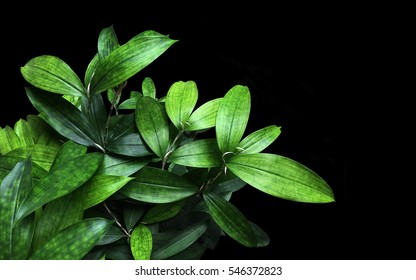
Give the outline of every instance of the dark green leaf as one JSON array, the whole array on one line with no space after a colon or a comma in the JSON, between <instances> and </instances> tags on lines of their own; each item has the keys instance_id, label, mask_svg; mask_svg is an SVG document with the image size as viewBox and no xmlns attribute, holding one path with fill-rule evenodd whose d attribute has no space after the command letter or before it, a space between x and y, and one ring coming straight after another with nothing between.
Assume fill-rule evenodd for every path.
<instances>
[{"instance_id":1,"label":"dark green leaf","mask_svg":"<svg viewBox=\"0 0 416 280\"><path fill-rule=\"evenodd\" d=\"M115 221L101 218L92 218L90 219L83 220L72 225L60 232L51 239L40 248L35 251L29 258L33 260L79 260L83 258L107 232L113 223Z\"/></svg>"},{"instance_id":2,"label":"dark green leaf","mask_svg":"<svg viewBox=\"0 0 416 280\"><path fill-rule=\"evenodd\" d=\"M326 203L334 201L334 196L332 191L328 184L317 174L305 166L289 158L273 154L259 153L261 154L255 154L239 155L231 158L226 165L234 174L252 186L268 194L284 199L301 202L318 203Z\"/></svg>"},{"instance_id":3,"label":"dark green leaf","mask_svg":"<svg viewBox=\"0 0 416 280\"><path fill-rule=\"evenodd\" d=\"M151 255L151 259L166 259L184 250L193 244L206 230L208 225L206 221L186 227L185 229L175 232L171 238L167 239L164 243L160 244L155 248ZM158 238L158 235L155 235L154 238Z\"/></svg>"},{"instance_id":4,"label":"dark green leaf","mask_svg":"<svg viewBox=\"0 0 416 280\"><path fill-rule=\"evenodd\" d=\"M1 156L0 159L0 181L1 181L8 175L18 162L22 160L22 159L14 157L5 156ZM32 162L32 173L33 181L34 183L47 174L47 171L38 165Z\"/></svg>"},{"instance_id":5,"label":"dark green leaf","mask_svg":"<svg viewBox=\"0 0 416 280\"><path fill-rule=\"evenodd\" d=\"M34 143L37 144L42 144L50 146L58 147L61 145L60 140L60 136L45 120L40 117L36 115L28 115L27 118L27 122L32 134L34 138Z\"/></svg>"},{"instance_id":6,"label":"dark green leaf","mask_svg":"<svg viewBox=\"0 0 416 280\"><path fill-rule=\"evenodd\" d=\"M243 139L238 146L241 151L239 154L252 154L261 152L277 139L281 132L280 127L273 125L256 131L252 133Z\"/></svg>"},{"instance_id":7,"label":"dark green leaf","mask_svg":"<svg viewBox=\"0 0 416 280\"><path fill-rule=\"evenodd\" d=\"M186 129L188 119L192 112L196 104L198 97L198 92L196 84L194 81L188 81L186 82L180 81L174 83L169 89L165 101L165 105L166 111L170 119L175 126L180 132Z\"/></svg>"},{"instance_id":8,"label":"dark green leaf","mask_svg":"<svg viewBox=\"0 0 416 280\"><path fill-rule=\"evenodd\" d=\"M165 112L163 108L159 102L152 98L147 96L138 98L135 117L136 124L139 131L144 140L150 148L155 154L161 158L163 158L165 155L169 146L169 127Z\"/></svg>"},{"instance_id":9,"label":"dark green leaf","mask_svg":"<svg viewBox=\"0 0 416 280\"><path fill-rule=\"evenodd\" d=\"M112 243L113 243L123 238L124 238L128 237L122 232L118 226L114 225L113 224L110 228L103 237L103 238L99 240L96 244L96 246L106 245Z\"/></svg>"},{"instance_id":10,"label":"dark green leaf","mask_svg":"<svg viewBox=\"0 0 416 280\"><path fill-rule=\"evenodd\" d=\"M198 190L198 186L194 185L193 183L182 177L167 171L151 167L145 167L138 171L135 178L124 186L119 192L123 195L130 198L140 201L154 203L167 203L177 201L195 194Z\"/></svg>"},{"instance_id":11,"label":"dark green leaf","mask_svg":"<svg viewBox=\"0 0 416 280\"><path fill-rule=\"evenodd\" d=\"M187 126L185 126L185 130L190 131L194 131L207 129L215 126L216 121L216 117L219 105L222 99L223 98L216 98L205 103L198 108L192 113L187 122Z\"/></svg>"},{"instance_id":12,"label":"dark green leaf","mask_svg":"<svg viewBox=\"0 0 416 280\"><path fill-rule=\"evenodd\" d=\"M16 221L24 217L37 209L43 205L59 197L61 197L73 191L78 188L88 180L96 171L101 163L103 157L103 153L89 153L74 158L56 166L53 171L49 172L46 176L42 177L32 189L19 208L16 215Z\"/></svg>"},{"instance_id":13,"label":"dark green leaf","mask_svg":"<svg viewBox=\"0 0 416 280\"><path fill-rule=\"evenodd\" d=\"M16 209L21 204L22 196L26 195L31 190L31 163L30 158L18 162L10 172L2 181L0 187L0 229L0 249L0 259L15 259L13 245L13 228L17 221L16 216ZM22 244L27 244L26 240L22 240ZM22 235L22 237L32 237L27 235ZM21 248L24 250L27 252L27 248ZM18 226L16 230L21 229Z\"/></svg>"},{"instance_id":14,"label":"dark green leaf","mask_svg":"<svg viewBox=\"0 0 416 280\"><path fill-rule=\"evenodd\" d=\"M104 59L100 61L100 63L97 67L91 81L91 87L90 85L91 94L96 94L121 84L137 73L152 62L168 49L171 45L177 41L171 39L167 36L162 35L155 32L150 33L148 32L140 36L138 36L114 50Z\"/></svg>"},{"instance_id":15,"label":"dark green leaf","mask_svg":"<svg viewBox=\"0 0 416 280\"><path fill-rule=\"evenodd\" d=\"M135 260L150 260L150 258L152 251L152 235L148 228L144 225L140 223L133 231L131 235L130 242L130 243L132 254Z\"/></svg>"},{"instance_id":16,"label":"dark green leaf","mask_svg":"<svg viewBox=\"0 0 416 280\"><path fill-rule=\"evenodd\" d=\"M241 244L247 247L256 247L257 243L257 239L253 230L249 222L243 214L232 204L226 200L222 197L216 194L211 192L206 192L203 196L205 202L208 207L209 212L216 223L221 227L223 231L235 240Z\"/></svg>"},{"instance_id":17,"label":"dark green leaf","mask_svg":"<svg viewBox=\"0 0 416 280\"><path fill-rule=\"evenodd\" d=\"M78 144L70 140L69 140L63 144L58 151L52 165L51 170L55 166L81 155L85 154L87 151L87 147Z\"/></svg>"},{"instance_id":18,"label":"dark green leaf","mask_svg":"<svg viewBox=\"0 0 416 280\"><path fill-rule=\"evenodd\" d=\"M102 60L104 59L112 52L119 47L118 40L115 32L113 26L112 26L105 28L100 32L98 40L98 53L101 61Z\"/></svg>"},{"instance_id":19,"label":"dark green leaf","mask_svg":"<svg viewBox=\"0 0 416 280\"><path fill-rule=\"evenodd\" d=\"M232 152L233 153L237 147L243 135L247 125L250 112L251 101L250 100L250 94L249 90L246 86L236 85L228 91L221 101L218 108L216 119L216 135L219 148L222 153Z\"/></svg>"},{"instance_id":20,"label":"dark green leaf","mask_svg":"<svg viewBox=\"0 0 416 280\"><path fill-rule=\"evenodd\" d=\"M257 242L257 247L264 247L269 245L270 239L270 238L267 233L256 224L250 221L250 225L251 225L256 236Z\"/></svg>"},{"instance_id":21,"label":"dark green leaf","mask_svg":"<svg viewBox=\"0 0 416 280\"><path fill-rule=\"evenodd\" d=\"M12 259L20 260L24 260L28 258L32 243L32 238L34 233L36 222L35 213L32 213L21 220L15 224L12 231L13 231L11 251Z\"/></svg>"},{"instance_id":22,"label":"dark green leaf","mask_svg":"<svg viewBox=\"0 0 416 280\"><path fill-rule=\"evenodd\" d=\"M26 88L26 92L31 102L38 111L41 112L47 122L58 132L65 137L79 144L87 146L97 147L100 139L99 136L99 132L95 131L88 118L80 110L60 96L41 91L36 89Z\"/></svg>"},{"instance_id":23,"label":"dark green leaf","mask_svg":"<svg viewBox=\"0 0 416 280\"><path fill-rule=\"evenodd\" d=\"M145 206L141 205L126 205L123 209L123 219L126 227L128 231L129 231L134 228L136 224L142 216L145 211Z\"/></svg>"},{"instance_id":24,"label":"dark green leaf","mask_svg":"<svg viewBox=\"0 0 416 280\"><path fill-rule=\"evenodd\" d=\"M147 211L142 220L142 223L147 224L149 224L161 222L169 219L177 215L181 211L183 207L184 202L183 200L181 201L170 203L160 203L155 205Z\"/></svg>"},{"instance_id":25,"label":"dark green leaf","mask_svg":"<svg viewBox=\"0 0 416 280\"><path fill-rule=\"evenodd\" d=\"M81 96L85 94L85 90L80 79L70 67L58 57L47 55L43 55L34 58L27 62L25 66L21 67L21 72L26 81L36 87L46 91L66 95Z\"/></svg>"},{"instance_id":26,"label":"dark green leaf","mask_svg":"<svg viewBox=\"0 0 416 280\"><path fill-rule=\"evenodd\" d=\"M169 157L169 161L177 164L186 166L203 168L216 167L222 166L223 162L221 152L219 151L217 143L215 139L201 139L183 145L172 152Z\"/></svg>"},{"instance_id":27,"label":"dark green leaf","mask_svg":"<svg viewBox=\"0 0 416 280\"><path fill-rule=\"evenodd\" d=\"M89 121L89 123L93 129L94 133L94 140L103 147L105 142L105 133L107 118L107 113L106 109L102 95L94 95L88 100L86 96L82 97L82 111L86 116Z\"/></svg>"}]
</instances>

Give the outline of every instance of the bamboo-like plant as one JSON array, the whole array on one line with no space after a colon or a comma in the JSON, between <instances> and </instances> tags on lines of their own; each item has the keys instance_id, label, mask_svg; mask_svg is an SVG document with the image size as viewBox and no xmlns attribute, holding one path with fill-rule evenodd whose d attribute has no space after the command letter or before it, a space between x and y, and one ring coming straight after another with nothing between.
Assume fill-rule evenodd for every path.
<instances>
[{"instance_id":1,"label":"bamboo-like plant","mask_svg":"<svg viewBox=\"0 0 416 280\"><path fill-rule=\"evenodd\" d=\"M220 98L213 99L197 107L198 89L194 81L179 81L172 84L165 96L156 96L156 86L149 76L143 80L141 89L123 95L127 81L169 49L177 41L152 30L144 31L123 44L119 44L114 28L110 26L102 30L98 37L98 51L88 65L83 80L63 61L56 56L42 55L31 59L21 69L21 74L30 85L25 90L28 98L39 113L20 119L11 127L0 127L0 259L200 259L207 250L214 250L221 236L226 236L247 247L260 247L269 245L269 235L250 220L231 202L232 194L246 186L255 188L274 197L305 203L334 203L334 193L324 179L304 165L284 156L262 152L278 138L281 131L279 126L271 125L250 133L246 133L251 103L249 88L243 85L234 86ZM204 136L205 131L215 130L215 138Z\"/></svg>"}]
</instances>

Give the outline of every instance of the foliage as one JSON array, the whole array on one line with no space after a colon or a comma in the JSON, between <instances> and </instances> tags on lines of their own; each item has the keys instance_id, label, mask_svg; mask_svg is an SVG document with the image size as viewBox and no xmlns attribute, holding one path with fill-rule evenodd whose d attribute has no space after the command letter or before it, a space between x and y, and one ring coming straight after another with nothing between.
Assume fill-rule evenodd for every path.
<instances>
[{"instance_id":1,"label":"foliage","mask_svg":"<svg viewBox=\"0 0 416 280\"><path fill-rule=\"evenodd\" d=\"M232 194L246 186L253 187L269 195L288 200L307 203L334 203L334 193L324 179L302 164L283 156L263 152L280 135L281 129L274 124L246 135L252 97L247 86L235 85L221 98L216 98L197 107L198 91L195 81L179 81L172 84L165 96L157 97L155 85L150 77L143 79L141 91L131 91L129 96L121 98L127 81L169 49L177 41L151 30L140 33L124 44L119 43L114 30L111 26L102 30L98 38L98 52L89 63L82 80L64 61L55 56L43 55L31 59L21 69L22 75L30 85L24 89L28 98L39 113L19 120L11 127L0 128L0 248L0 259L199 259L207 249L214 250L220 238L225 235L246 247L260 247L269 245L269 235L247 218L231 201ZM215 130L215 137L203 137L207 130Z\"/></svg>"}]
</instances>

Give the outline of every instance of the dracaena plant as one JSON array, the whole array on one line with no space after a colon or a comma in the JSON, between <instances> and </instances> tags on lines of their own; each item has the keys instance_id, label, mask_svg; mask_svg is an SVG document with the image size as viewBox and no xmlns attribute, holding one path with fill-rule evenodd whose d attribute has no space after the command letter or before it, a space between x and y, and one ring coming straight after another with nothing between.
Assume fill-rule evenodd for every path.
<instances>
[{"instance_id":1,"label":"dracaena plant","mask_svg":"<svg viewBox=\"0 0 416 280\"><path fill-rule=\"evenodd\" d=\"M49 54L35 57L21 67L21 74L30 85L24 89L28 98L39 113L27 115L12 126L0 127L0 259L200 259L207 250L214 250L220 238L230 238L246 247L260 247L269 245L269 235L232 204L232 194L244 187L249 187L278 198L305 203L334 203L334 194L324 179L301 163L280 155L262 152L281 134L280 126L272 125L247 133L251 100L249 88L243 85L234 86L220 98L213 99L197 107L198 89L194 80L174 82L164 96L156 96L156 86L149 76L143 80L141 89L133 90L126 96L124 92L128 80L151 63L178 41L151 30L140 33L124 44L119 44L114 28L110 26L102 30L98 37L98 51L89 63L82 80L63 60Z\"/></svg>"}]
</instances>

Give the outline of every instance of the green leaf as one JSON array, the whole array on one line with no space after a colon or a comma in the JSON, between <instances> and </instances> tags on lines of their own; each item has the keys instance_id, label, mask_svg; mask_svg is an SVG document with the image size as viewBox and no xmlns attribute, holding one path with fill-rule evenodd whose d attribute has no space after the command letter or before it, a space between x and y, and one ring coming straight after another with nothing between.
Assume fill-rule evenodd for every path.
<instances>
[{"instance_id":1,"label":"green leaf","mask_svg":"<svg viewBox=\"0 0 416 280\"><path fill-rule=\"evenodd\" d=\"M0 181L2 181L12 170L19 161L22 161L22 159L14 157L6 156L1 156L0 159ZM35 163L32 162L32 173L33 181L34 183L47 174L47 171Z\"/></svg>"},{"instance_id":2,"label":"green leaf","mask_svg":"<svg viewBox=\"0 0 416 280\"><path fill-rule=\"evenodd\" d=\"M26 119L27 119L27 123L30 128L32 134L34 139L34 144L42 144L50 146L59 147L61 146L60 140L60 135L43 119L37 115L28 115Z\"/></svg>"},{"instance_id":3,"label":"green leaf","mask_svg":"<svg viewBox=\"0 0 416 280\"><path fill-rule=\"evenodd\" d=\"M158 245L152 252L151 259L165 259L170 257L184 250L190 246L204 233L208 226L208 223L205 221L195 224L191 225L187 227L182 230L175 232L173 232L172 237L167 239L163 243ZM155 235L153 239L158 238L158 235Z\"/></svg>"},{"instance_id":4,"label":"green leaf","mask_svg":"<svg viewBox=\"0 0 416 280\"><path fill-rule=\"evenodd\" d=\"M101 218L89 218L76 223L68 227L56 235L43 246L35 251L29 258L33 260L79 260L83 258L107 232L113 223L115 221Z\"/></svg>"},{"instance_id":5,"label":"green leaf","mask_svg":"<svg viewBox=\"0 0 416 280\"><path fill-rule=\"evenodd\" d=\"M18 222L14 225L13 230L11 253L12 256L11 259L24 260L28 258L31 249L32 239L34 232L36 224L36 220L35 213L31 213L33 214L27 216Z\"/></svg>"},{"instance_id":6,"label":"green leaf","mask_svg":"<svg viewBox=\"0 0 416 280\"><path fill-rule=\"evenodd\" d=\"M93 95L89 100L86 96L82 97L82 111L85 115L87 117L88 121L92 128L94 133L94 138L95 142L101 145L102 148L105 144L105 132L107 120L107 113L106 109L102 95Z\"/></svg>"},{"instance_id":7,"label":"green leaf","mask_svg":"<svg viewBox=\"0 0 416 280\"><path fill-rule=\"evenodd\" d=\"M136 109L136 107L138 99L139 96L143 96L142 94L136 91L131 91L130 98L127 99L121 103L118 107L118 109ZM152 97L152 98L154 97L150 96L148 97Z\"/></svg>"},{"instance_id":8,"label":"green leaf","mask_svg":"<svg viewBox=\"0 0 416 280\"><path fill-rule=\"evenodd\" d=\"M180 81L176 82L170 87L166 96L165 103L166 111L170 119L175 126L179 131L185 130L186 124L196 104L198 97L198 92L196 84L194 81L188 81L186 82Z\"/></svg>"},{"instance_id":9,"label":"green leaf","mask_svg":"<svg viewBox=\"0 0 416 280\"><path fill-rule=\"evenodd\" d=\"M194 185L193 183L182 177L167 171L152 167L145 167L138 171L136 177L128 183L119 191L122 195L140 201L154 203L167 203L177 201L195 194L198 190L198 186Z\"/></svg>"},{"instance_id":10,"label":"green leaf","mask_svg":"<svg viewBox=\"0 0 416 280\"><path fill-rule=\"evenodd\" d=\"M273 154L262 153L256 154L239 155L231 158L225 165L237 176L255 188L273 196L288 200L312 203L326 203L334 201L334 196L332 191L328 184L316 173L300 163L286 157Z\"/></svg>"},{"instance_id":11,"label":"green leaf","mask_svg":"<svg viewBox=\"0 0 416 280\"><path fill-rule=\"evenodd\" d=\"M104 154L104 158L102 163L96 173L98 175L104 175L125 176L129 176L133 174L148 164L152 160L148 157L142 157L140 158L123 156L119 155Z\"/></svg>"},{"instance_id":12,"label":"green leaf","mask_svg":"<svg viewBox=\"0 0 416 280\"><path fill-rule=\"evenodd\" d=\"M40 89L50 92L64 95L81 96L85 94L85 90L83 86L82 82L72 69L58 57L47 55L43 55L34 58L27 62L21 69L22 76L32 85Z\"/></svg>"},{"instance_id":13,"label":"green leaf","mask_svg":"<svg viewBox=\"0 0 416 280\"><path fill-rule=\"evenodd\" d=\"M96 246L106 245L112 243L113 243L123 238L124 238L128 237L119 229L121 228L115 225L112 225L110 228L103 237L103 238L99 240L96 244Z\"/></svg>"},{"instance_id":14,"label":"green leaf","mask_svg":"<svg viewBox=\"0 0 416 280\"><path fill-rule=\"evenodd\" d=\"M156 99L156 90L155 85L153 81L150 77L145 77L142 83L142 91L144 96L148 96L153 98Z\"/></svg>"},{"instance_id":15,"label":"green leaf","mask_svg":"<svg viewBox=\"0 0 416 280\"><path fill-rule=\"evenodd\" d=\"M270 242L270 238L268 234L261 228L256 224L250 221L249 220L250 225L251 225L257 240L257 246L255 247L263 247L268 246Z\"/></svg>"},{"instance_id":16,"label":"green leaf","mask_svg":"<svg viewBox=\"0 0 416 280\"><path fill-rule=\"evenodd\" d=\"M149 147L158 157L163 158L165 155L169 146L169 127L165 112L162 106L159 102L152 98L147 96L139 97L138 100L136 110L135 119L137 127L142 137Z\"/></svg>"},{"instance_id":17,"label":"green leaf","mask_svg":"<svg viewBox=\"0 0 416 280\"><path fill-rule=\"evenodd\" d=\"M109 130L108 142L106 147L108 151L116 154L121 155L136 157L140 157L154 154L149 148L144 141L137 128L135 124L135 117L133 112L132 114L122 115L115 115L110 119Z\"/></svg>"},{"instance_id":18,"label":"green leaf","mask_svg":"<svg viewBox=\"0 0 416 280\"><path fill-rule=\"evenodd\" d=\"M223 162L221 152L219 151L217 143L215 139L201 139L190 142L181 146L172 152L169 157L169 161L176 164L193 167L206 168L222 166Z\"/></svg>"},{"instance_id":19,"label":"green leaf","mask_svg":"<svg viewBox=\"0 0 416 280\"><path fill-rule=\"evenodd\" d=\"M273 125L256 131L252 133L243 139L238 146L241 150L240 154L253 154L261 152L277 139L281 132L280 127Z\"/></svg>"},{"instance_id":20,"label":"green leaf","mask_svg":"<svg viewBox=\"0 0 416 280\"><path fill-rule=\"evenodd\" d=\"M251 103L249 90L246 86L236 85L228 91L221 101L217 112L216 121L216 135L219 148L222 153L232 152L233 153L237 147L243 135L247 125L249 116Z\"/></svg>"},{"instance_id":21,"label":"green leaf","mask_svg":"<svg viewBox=\"0 0 416 280\"><path fill-rule=\"evenodd\" d=\"M148 210L144 216L141 223L148 224L156 223L160 222L165 221L177 215L182 209L184 204L184 200L179 201L171 203L160 203L155 205Z\"/></svg>"},{"instance_id":22,"label":"green leaf","mask_svg":"<svg viewBox=\"0 0 416 280\"><path fill-rule=\"evenodd\" d=\"M141 205L126 205L123 209L123 219L126 227L129 232L130 232L131 228L132 230L136 224L142 216L145 210L145 206Z\"/></svg>"},{"instance_id":23,"label":"green leaf","mask_svg":"<svg viewBox=\"0 0 416 280\"><path fill-rule=\"evenodd\" d=\"M73 105L60 96L52 94L31 88L26 88L26 92L31 102L34 106L43 116L50 126L63 136L73 141L82 145L96 147L99 142L99 132L95 131L87 117Z\"/></svg>"},{"instance_id":24,"label":"green leaf","mask_svg":"<svg viewBox=\"0 0 416 280\"><path fill-rule=\"evenodd\" d=\"M36 250L45 244L45 243L62 230L75 223L83 219L83 198L82 193L73 192L56 199L48 203L44 209L38 221L33 239L33 249Z\"/></svg>"},{"instance_id":25,"label":"green leaf","mask_svg":"<svg viewBox=\"0 0 416 280\"><path fill-rule=\"evenodd\" d=\"M109 27L105 28L100 32L98 40L98 53L101 61L104 59L116 49L120 46L119 45L117 37L114 29L112 25Z\"/></svg>"},{"instance_id":26,"label":"green leaf","mask_svg":"<svg viewBox=\"0 0 416 280\"><path fill-rule=\"evenodd\" d=\"M194 131L207 129L215 126L216 121L216 117L219 105L222 99L223 98L216 98L205 103L198 108L192 113L187 122L187 126L185 126L185 130L190 131Z\"/></svg>"},{"instance_id":27,"label":"green leaf","mask_svg":"<svg viewBox=\"0 0 416 280\"><path fill-rule=\"evenodd\" d=\"M32 134L30 127L26 121L22 119L20 119L15 123L14 128L15 133L18 135L18 136L23 147L24 146L29 146L35 144L33 135Z\"/></svg>"},{"instance_id":28,"label":"green leaf","mask_svg":"<svg viewBox=\"0 0 416 280\"><path fill-rule=\"evenodd\" d=\"M148 228L144 225L140 223L133 231L131 235L130 242L131 249L133 256L135 260L150 260L150 258L152 251L152 235Z\"/></svg>"},{"instance_id":29,"label":"green leaf","mask_svg":"<svg viewBox=\"0 0 416 280\"><path fill-rule=\"evenodd\" d=\"M11 127L7 126L4 128L0 129L0 155L3 155L13 150L23 146L22 142L21 142L19 137L16 133Z\"/></svg>"},{"instance_id":30,"label":"green leaf","mask_svg":"<svg viewBox=\"0 0 416 280\"><path fill-rule=\"evenodd\" d=\"M0 229L0 249L0 259L15 259L13 245L13 228L16 223L16 209L21 204L22 196L26 195L30 190L32 186L31 181L31 163L30 158L18 162L10 172L2 181L0 187ZM21 240L26 243L27 240ZM26 250L26 248L21 248Z\"/></svg>"},{"instance_id":31,"label":"green leaf","mask_svg":"<svg viewBox=\"0 0 416 280\"><path fill-rule=\"evenodd\" d=\"M91 96L90 91L90 86L91 80L94 74L96 69L100 62L100 58L98 53L96 53L88 65L84 76L84 83L86 86L87 92L88 92L87 96Z\"/></svg>"},{"instance_id":32,"label":"green leaf","mask_svg":"<svg viewBox=\"0 0 416 280\"><path fill-rule=\"evenodd\" d=\"M76 157L79 156L86 154L87 150L87 147L78 144L70 140L69 140L63 144L57 152L51 168L52 169L54 168L53 167Z\"/></svg>"},{"instance_id":33,"label":"green leaf","mask_svg":"<svg viewBox=\"0 0 416 280\"><path fill-rule=\"evenodd\" d=\"M257 243L257 239L250 223L237 207L232 204L219 195L211 192L203 193L204 200L208 208L209 212L216 223L220 226L223 231L235 240L241 244L247 247L256 247Z\"/></svg>"},{"instance_id":34,"label":"green leaf","mask_svg":"<svg viewBox=\"0 0 416 280\"><path fill-rule=\"evenodd\" d=\"M56 155L59 149L58 147L39 144L34 144L34 145L17 148L13 150L6 154L6 155L10 157L14 157L20 159L25 159L30 156L32 161L43 168L48 171L51 167L54 161Z\"/></svg>"},{"instance_id":35,"label":"green leaf","mask_svg":"<svg viewBox=\"0 0 416 280\"><path fill-rule=\"evenodd\" d=\"M167 36L162 35L155 32L147 32L132 39L111 52L106 58L100 61L91 80L90 90L92 95L103 92L111 88L121 84L137 73L152 62L168 49L171 45L177 41L171 39Z\"/></svg>"},{"instance_id":36,"label":"green leaf","mask_svg":"<svg viewBox=\"0 0 416 280\"><path fill-rule=\"evenodd\" d=\"M94 175L91 179L86 182L82 188L78 190L83 192L83 204L84 210L96 205L104 201L109 197L115 193L130 181L134 178L129 177L108 175Z\"/></svg>"},{"instance_id":37,"label":"green leaf","mask_svg":"<svg viewBox=\"0 0 416 280\"><path fill-rule=\"evenodd\" d=\"M61 197L73 191L89 180L96 171L101 163L103 157L103 153L89 153L74 158L63 163L56 167L45 176L40 179L27 196L17 211L16 220L19 220L37 209L43 205L59 197Z\"/></svg>"}]
</instances>

